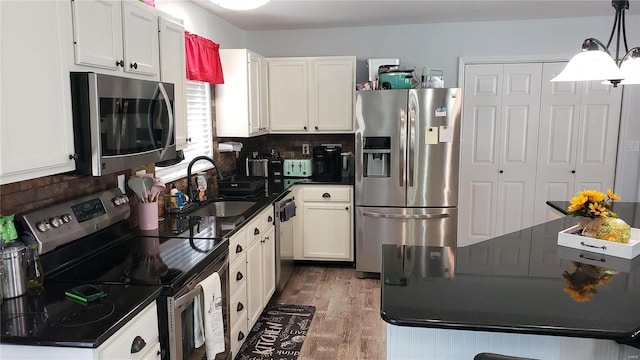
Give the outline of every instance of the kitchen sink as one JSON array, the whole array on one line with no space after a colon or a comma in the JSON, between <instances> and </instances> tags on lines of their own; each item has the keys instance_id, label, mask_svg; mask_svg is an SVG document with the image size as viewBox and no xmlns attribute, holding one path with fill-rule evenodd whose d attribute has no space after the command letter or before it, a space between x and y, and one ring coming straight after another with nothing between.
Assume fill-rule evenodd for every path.
<instances>
[{"instance_id":1,"label":"kitchen sink","mask_svg":"<svg viewBox=\"0 0 640 360\"><path fill-rule=\"evenodd\" d=\"M257 203L254 201L215 201L201 206L194 211L188 215L204 216L231 217L242 215L246 211Z\"/></svg>"}]
</instances>

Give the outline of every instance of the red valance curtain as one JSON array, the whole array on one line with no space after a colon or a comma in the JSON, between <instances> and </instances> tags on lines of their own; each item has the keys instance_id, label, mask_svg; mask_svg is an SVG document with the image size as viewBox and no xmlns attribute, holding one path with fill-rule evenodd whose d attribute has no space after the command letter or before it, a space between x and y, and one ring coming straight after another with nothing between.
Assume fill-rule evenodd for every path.
<instances>
[{"instance_id":1,"label":"red valance curtain","mask_svg":"<svg viewBox=\"0 0 640 360\"><path fill-rule=\"evenodd\" d=\"M188 80L195 80L207 82L213 84L224 84L223 73L219 53L219 44L198 35L185 32L186 64L186 71Z\"/></svg>"}]
</instances>

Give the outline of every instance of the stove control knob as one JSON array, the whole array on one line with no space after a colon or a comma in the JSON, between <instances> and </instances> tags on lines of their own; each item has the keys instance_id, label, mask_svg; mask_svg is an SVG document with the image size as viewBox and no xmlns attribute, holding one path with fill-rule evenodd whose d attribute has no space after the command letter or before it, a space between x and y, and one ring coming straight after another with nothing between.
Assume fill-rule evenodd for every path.
<instances>
[{"instance_id":1,"label":"stove control knob","mask_svg":"<svg viewBox=\"0 0 640 360\"><path fill-rule=\"evenodd\" d=\"M49 219L49 222L53 228L59 228L61 224L62 226L63 221L59 218L57 217L53 217Z\"/></svg>"},{"instance_id":2,"label":"stove control knob","mask_svg":"<svg viewBox=\"0 0 640 360\"><path fill-rule=\"evenodd\" d=\"M67 223L71 222L72 218L70 214L64 214L61 218L63 222L63 223Z\"/></svg>"},{"instance_id":3,"label":"stove control knob","mask_svg":"<svg viewBox=\"0 0 640 360\"><path fill-rule=\"evenodd\" d=\"M49 225L47 221L45 220L36 223L36 227L38 231L42 232L46 232L49 228Z\"/></svg>"}]
</instances>

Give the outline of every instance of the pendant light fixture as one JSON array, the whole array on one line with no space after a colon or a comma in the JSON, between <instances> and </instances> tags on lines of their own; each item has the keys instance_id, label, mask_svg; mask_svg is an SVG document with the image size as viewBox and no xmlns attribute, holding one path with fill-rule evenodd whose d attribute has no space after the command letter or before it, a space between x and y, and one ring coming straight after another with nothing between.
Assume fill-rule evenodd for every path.
<instances>
[{"instance_id":1,"label":"pendant light fixture","mask_svg":"<svg viewBox=\"0 0 640 360\"><path fill-rule=\"evenodd\" d=\"M636 47L629 50L627 44L625 24L625 12L629 7L629 0L612 0L612 5L616 10L613 27L606 46L600 41L594 38L587 38L582 45L582 51L571 59L562 72L552 79L551 82L575 81L594 81L602 80L615 86L620 83L624 85L631 84L640 84L640 47ZM609 49L615 36L615 58L610 54ZM624 55L620 59L620 52L621 40L624 46Z\"/></svg>"},{"instance_id":2,"label":"pendant light fixture","mask_svg":"<svg viewBox=\"0 0 640 360\"><path fill-rule=\"evenodd\" d=\"M251 10L262 6L268 3L271 0L209 0L214 4L227 9L234 10Z\"/></svg>"}]
</instances>

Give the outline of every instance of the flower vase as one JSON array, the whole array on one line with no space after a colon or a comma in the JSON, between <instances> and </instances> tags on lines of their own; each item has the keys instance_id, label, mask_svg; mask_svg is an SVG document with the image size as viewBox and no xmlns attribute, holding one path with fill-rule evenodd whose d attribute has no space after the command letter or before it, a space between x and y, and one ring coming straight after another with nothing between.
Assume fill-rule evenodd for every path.
<instances>
[{"instance_id":1,"label":"flower vase","mask_svg":"<svg viewBox=\"0 0 640 360\"><path fill-rule=\"evenodd\" d=\"M597 235L599 226L603 224L606 218L602 217L597 217L593 218L580 216L578 217L578 221L582 229L581 235L586 237L597 238Z\"/></svg>"}]
</instances>

